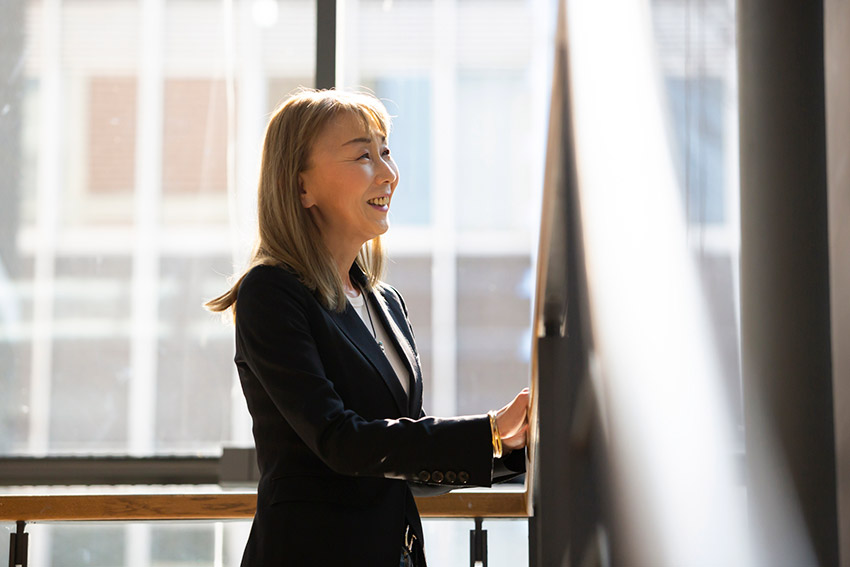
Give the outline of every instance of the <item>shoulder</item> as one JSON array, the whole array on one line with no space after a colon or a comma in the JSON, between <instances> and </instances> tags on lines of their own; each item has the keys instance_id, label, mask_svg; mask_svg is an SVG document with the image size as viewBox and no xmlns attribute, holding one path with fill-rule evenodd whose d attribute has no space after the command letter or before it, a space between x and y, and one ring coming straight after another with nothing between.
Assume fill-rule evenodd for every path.
<instances>
[{"instance_id":1,"label":"shoulder","mask_svg":"<svg viewBox=\"0 0 850 567\"><path fill-rule=\"evenodd\" d=\"M238 294L239 301L246 295L271 291L284 291L289 290L293 292L311 294L299 279L296 273L285 266L259 265L250 269L241 282Z\"/></svg>"},{"instance_id":2,"label":"shoulder","mask_svg":"<svg viewBox=\"0 0 850 567\"><path fill-rule=\"evenodd\" d=\"M312 293L299 279L296 273L285 266L260 265L250 269L241 282L237 297L237 320L240 314L255 313L259 314L272 310L276 310L286 306L298 306L303 309L318 305Z\"/></svg>"}]
</instances>

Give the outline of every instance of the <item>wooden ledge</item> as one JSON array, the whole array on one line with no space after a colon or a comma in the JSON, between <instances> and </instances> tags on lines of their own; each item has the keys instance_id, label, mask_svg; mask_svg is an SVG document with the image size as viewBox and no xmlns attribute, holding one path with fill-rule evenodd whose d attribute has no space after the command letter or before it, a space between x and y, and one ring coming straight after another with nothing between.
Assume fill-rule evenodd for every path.
<instances>
[{"instance_id":1,"label":"wooden ledge","mask_svg":"<svg viewBox=\"0 0 850 567\"><path fill-rule=\"evenodd\" d=\"M213 492L155 493L148 491L142 492L95 493L19 494L0 494L0 521L138 521L161 520L238 520L251 519L255 512L256 492ZM462 490L434 497L416 499L422 517L429 518L528 518L526 495L524 490Z\"/></svg>"}]
</instances>

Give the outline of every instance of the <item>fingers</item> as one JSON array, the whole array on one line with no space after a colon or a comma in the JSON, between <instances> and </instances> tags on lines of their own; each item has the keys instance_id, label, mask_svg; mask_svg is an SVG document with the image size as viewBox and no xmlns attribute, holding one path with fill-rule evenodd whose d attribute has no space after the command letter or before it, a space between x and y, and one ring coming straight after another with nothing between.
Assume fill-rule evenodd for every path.
<instances>
[{"instance_id":1,"label":"fingers","mask_svg":"<svg viewBox=\"0 0 850 567\"><path fill-rule=\"evenodd\" d=\"M528 426L527 421L518 432L513 436L506 438L502 438L503 447L512 450L520 449L526 446L527 442L527 436Z\"/></svg>"},{"instance_id":2,"label":"fingers","mask_svg":"<svg viewBox=\"0 0 850 567\"><path fill-rule=\"evenodd\" d=\"M518 393L513 400L501 409L498 413L516 413L520 412L527 413L529 398L529 389L525 388Z\"/></svg>"},{"instance_id":3,"label":"fingers","mask_svg":"<svg viewBox=\"0 0 850 567\"><path fill-rule=\"evenodd\" d=\"M523 402L526 407L528 404L528 400L530 393L528 386L519 392L512 401L509 405L514 404L519 402Z\"/></svg>"}]
</instances>

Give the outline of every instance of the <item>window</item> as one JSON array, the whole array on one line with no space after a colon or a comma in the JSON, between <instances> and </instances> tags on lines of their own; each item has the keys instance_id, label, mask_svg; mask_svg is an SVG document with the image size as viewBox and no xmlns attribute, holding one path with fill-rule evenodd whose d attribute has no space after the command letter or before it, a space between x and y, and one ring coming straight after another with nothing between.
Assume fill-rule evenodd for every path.
<instances>
[{"instance_id":1,"label":"window","mask_svg":"<svg viewBox=\"0 0 850 567\"><path fill-rule=\"evenodd\" d=\"M225 280L250 249L252 208L262 135L269 110L294 86L311 82L315 44L315 6L313 2L233 2L94 0L86 1L5 3L0 10L4 31L3 60L21 63L1 70L13 90L3 92L4 128L0 134L9 175L2 188L4 230L0 231L0 280L5 291L0 317L0 335L5 393L0 420L0 449L5 454L217 454L223 443L252 441L241 395L234 387L232 331L202 309L203 301L223 291Z\"/></svg>"}]
</instances>

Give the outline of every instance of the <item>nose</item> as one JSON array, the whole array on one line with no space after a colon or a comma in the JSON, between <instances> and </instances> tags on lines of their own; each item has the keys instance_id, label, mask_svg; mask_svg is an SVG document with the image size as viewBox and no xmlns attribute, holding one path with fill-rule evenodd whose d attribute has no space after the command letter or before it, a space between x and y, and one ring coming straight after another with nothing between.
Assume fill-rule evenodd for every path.
<instances>
[{"instance_id":1,"label":"nose","mask_svg":"<svg viewBox=\"0 0 850 567\"><path fill-rule=\"evenodd\" d=\"M398 170L394 160L389 156L381 158L379 166L376 175L377 181L381 184L386 184L395 185L398 179Z\"/></svg>"}]
</instances>

